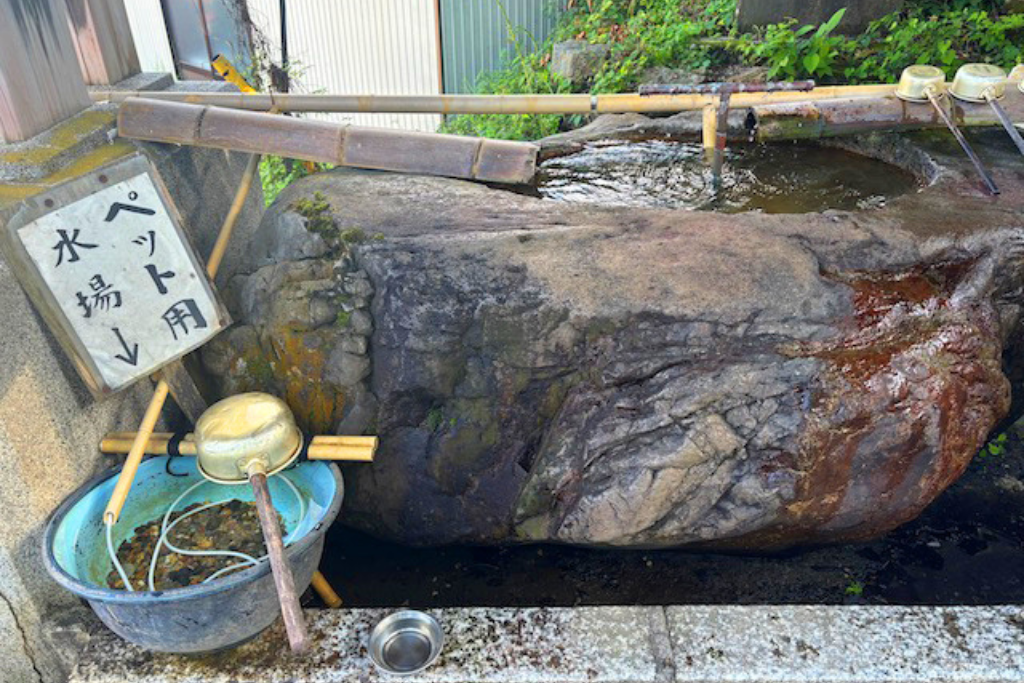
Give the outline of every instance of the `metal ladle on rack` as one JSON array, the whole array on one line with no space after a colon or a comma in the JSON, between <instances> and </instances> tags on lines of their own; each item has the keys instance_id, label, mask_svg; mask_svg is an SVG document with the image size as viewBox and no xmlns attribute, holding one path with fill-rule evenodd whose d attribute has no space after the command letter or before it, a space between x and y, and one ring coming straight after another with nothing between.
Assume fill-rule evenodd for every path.
<instances>
[{"instance_id":1,"label":"metal ladle on rack","mask_svg":"<svg viewBox=\"0 0 1024 683\"><path fill-rule=\"evenodd\" d=\"M905 68L902 73L899 84L895 92L896 96L905 101L912 102L929 102L951 132L972 163L992 195L998 195L1000 191L969 143L942 105L941 100L945 93L945 74L941 69L928 65L916 65Z\"/></svg>"},{"instance_id":2,"label":"metal ladle on rack","mask_svg":"<svg viewBox=\"0 0 1024 683\"><path fill-rule=\"evenodd\" d=\"M948 92L956 99L971 103L988 103L1022 155L1024 155L1024 139L1016 128L999 101L1004 95L1007 82L1007 73L1002 69L993 65L972 63L963 65L957 72Z\"/></svg>"},{"instance_id":3,"label":"metal ladle on rack","mask_svg":"<svg viewBox=\"0 0 1024 683\"><path fill-rule=\"evenodd\" d=\"M198 470L203 477L218 484L239 485L247 483L251 485L291 650L296 653L303 653L309 646L309 638L290 566L285 559L281 528L273 505L267 479L292 464L298 457L302 447L303 438L287 405L279 399L267 394L253 392L231 396L213 405L202 414L195 427Z\"/></svg>"}]
</instances>

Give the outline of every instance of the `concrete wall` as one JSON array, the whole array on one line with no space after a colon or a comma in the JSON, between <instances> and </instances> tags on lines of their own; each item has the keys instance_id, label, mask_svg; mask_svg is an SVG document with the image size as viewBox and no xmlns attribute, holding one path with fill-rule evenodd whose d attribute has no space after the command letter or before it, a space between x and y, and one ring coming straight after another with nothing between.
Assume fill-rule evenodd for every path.
<instances>
[{"instance_id":1,"label":"concrete wall","mask_svg":"<svg viewBox=\"0 0 1024 683\"><path fill-rule=\"evenodd\" d=\"M152 393L148 383L100 402L94 401L22 291L7 264L0 259L0 310L4 316L0 328L0 683L56 683L64 680L77 654L77 648L91 632L102 628L85 605L51 581L41 563L41 532L50 513L71 492L100 471L121 461L98 453L96 446L102 434L113 429L134 429ZM147 144L140 148L155 161L176 202L200 256L207 255L227 209L246 161L245 155L183 147ZM234 242L221 269L226 279L262 213L262 195L257 182L239 221ZM127 154L140 153L127 147Z\"/></svg>"}]
</instances>

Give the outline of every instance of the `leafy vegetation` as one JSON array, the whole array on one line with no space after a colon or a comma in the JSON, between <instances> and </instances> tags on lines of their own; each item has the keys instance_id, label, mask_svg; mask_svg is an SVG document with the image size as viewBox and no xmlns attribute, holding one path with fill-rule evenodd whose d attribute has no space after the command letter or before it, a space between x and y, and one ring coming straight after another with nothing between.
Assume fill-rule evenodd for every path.
<instances>
[{"instance_id":1,"label":"leafy vegetation","mask_svg":"<svg viewBox=\"0 0 1024 683\"><path fill-rule=\"evenodd\" d=\"M734 24L735 0L572 0L551 40L527 54L516 41L514 54L504 69L482 76L477 88L480 93L571 92L571 85L549 72L552 43L573 38L609 46L609 57L586 89L595 94L635 90L647 68L660 67L703 74L713 81L728 66L764 67L768 78L793 80L811 77L821 83L895 82L904 67L923 62L942 67L950 78L963 63L978 61L996 64L1008 69L1024 60L1024 14L1007 13L997 0L909 0L902 10L875 21L860 35L838 35L845 11L841 10L823 24L799 26L791 20L741 34ZM552 116L459 116L446 123L445 131L512 139L535 139L579 122ZM510 27L510 37L518 34Z\"/></svg>"},{"instance_id":2,"label":"leafy vegetation","mask_svg":"<svg viewBox=\"0 0 1024 683\"><path fill-rule=\"evenodd\" d=\"M276 198L284 188L294 181L313 173L334 168L328 164L297 161L266 154L260 159L259 173L262 185L265 203L268 207Z\"/></svg>"},{"instance_id":3,"label":"leafy vegetation","mask_svg":"<svg viewBox=\"0 0 1024 683\"><path fill-rule=\"evenodd\" d=\"M991 439L978 453L978 458L991 458L1005 455L1008 439L1007 433L1003 432Z\"/></svg>"}]
</instances>

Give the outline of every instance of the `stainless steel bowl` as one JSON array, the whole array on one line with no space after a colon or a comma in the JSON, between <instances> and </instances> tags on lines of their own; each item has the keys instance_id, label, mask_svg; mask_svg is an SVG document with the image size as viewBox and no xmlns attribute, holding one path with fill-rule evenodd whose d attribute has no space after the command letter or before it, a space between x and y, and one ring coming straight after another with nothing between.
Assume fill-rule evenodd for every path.
<instances>
[{"instance_id":1,"label":"stainless steel bowl","mask_svg":"<svg viewBox=\"0 0 1024 683\"><path fill-rule=\"evenodd\" d=\"M425 613L413 610L405 610L390 615L376 625L370 635L368 647L372 659L376 666L387 673L403 675L418 673L433 664L441 652L443 641L443 632L437 620Z\"/></svg>"},{"instance_id":2,"label":"stainless steel bowl","mask_svg":"<svg viewBox=\"0 0 1024 683\"><path fill-rule=\"evenodd\" d=\"M948 91L957 99L974 103L985 103L989 96L996 100L1004 95L1007 76L1005 71L998 67L989 64L971 63L962 66L957 72Z\"/></svg>"},{"instance_id":3,"label":"stainless steel bowl","mask_svg":"<svg viewBox=\"0 0 1024 683\"><path fill-rule=\"evenodd\" d=\"M945 87L945 74L941 69L928 65L914 65L904 69L895 93L897 97L906 101L917 102L929 102L928 91L933 90L939 95Z\"/></svg>"}]
</instances>

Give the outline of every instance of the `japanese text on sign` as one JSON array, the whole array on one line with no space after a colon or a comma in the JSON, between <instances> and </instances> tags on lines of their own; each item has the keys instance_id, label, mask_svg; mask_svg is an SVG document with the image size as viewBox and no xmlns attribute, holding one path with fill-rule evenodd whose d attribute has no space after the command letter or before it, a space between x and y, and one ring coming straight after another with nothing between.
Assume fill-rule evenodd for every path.
<instances>
[{"instance_id":1,"label":"japanese text on sign","mask_svg":"<svg viewBox=\"0 0 1024 683\"><path fill-rule=\"evenodd\" d=\"M149 174L141 173L44 215L17 230L18 237L61 310L93 360L105 384L116 390L207 341L223 326L213 294L166 209Z\"/></svg>"}]
</instances>

